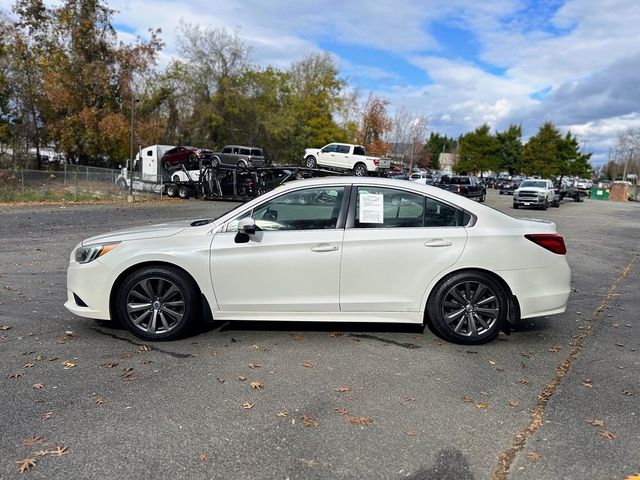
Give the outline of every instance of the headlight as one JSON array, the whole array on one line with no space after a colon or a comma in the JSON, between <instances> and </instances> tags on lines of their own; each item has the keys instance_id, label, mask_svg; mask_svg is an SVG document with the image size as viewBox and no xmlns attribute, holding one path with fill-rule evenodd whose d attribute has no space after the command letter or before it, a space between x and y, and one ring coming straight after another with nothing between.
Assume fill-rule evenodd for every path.
<instances>
[{"instance_id":1,"label":"headlight","mask_svg":"<svg viewBox=\"0 0 640 480\"><path fill-rule=\"evenodd\" d=\"M110 251L117 246L120 242L111 242L111 243L88 245L86 246L80 246L75 250L74 255L74 260L78 263L83 264L88 263L104 255Z\"/></svg>"}]
</instances>

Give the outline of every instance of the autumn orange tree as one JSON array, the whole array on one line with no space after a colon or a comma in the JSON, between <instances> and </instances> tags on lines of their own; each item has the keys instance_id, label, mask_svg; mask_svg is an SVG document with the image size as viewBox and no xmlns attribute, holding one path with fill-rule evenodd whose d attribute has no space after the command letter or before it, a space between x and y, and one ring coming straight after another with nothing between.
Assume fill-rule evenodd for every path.
<instances>
[{"instance_id":1,"label":"autumn orange tree","mask_svg":"<svg viewBox=\"0 0 640 480\"><path fill-rule=\"evenodd\" d=\"M359 134L359 143L363 145L368 153L379 156L383 156L387 154L390 148L390 143L384 140L385 136L392 130L392 121L388 115L387 108L389 104L388 100L379 98L370 93L364 106Z\"/></svg>"}]
</instances>

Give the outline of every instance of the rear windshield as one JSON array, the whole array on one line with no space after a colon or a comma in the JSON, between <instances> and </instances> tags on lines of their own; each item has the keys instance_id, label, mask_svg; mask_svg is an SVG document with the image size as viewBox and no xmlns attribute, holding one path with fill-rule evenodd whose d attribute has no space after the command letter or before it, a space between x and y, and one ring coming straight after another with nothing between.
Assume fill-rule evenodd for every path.
<instances>
[{"instance_id":1,"label":"rear windshield","mask_svg":"<svg viewBox=\"0 0 640 480\"><path fill-rule=\"evenodd\" d=\"M251 155L254 156L262 156L263 154L262 150L261 149L257 149L253 148L255 149L251 149Z\"/></svg>"},{"instance_id":2,"label":"rear windshield","mask_svg":"<svg viewBox=\"0 0 640 480\"><path fill-rule=\"evenodd\" d=\"M450 182L451 183L453 184L468 185L471 183L469 177L457 177L453 176L455 177L451 177Z\"/></svg>"}]
</instances>

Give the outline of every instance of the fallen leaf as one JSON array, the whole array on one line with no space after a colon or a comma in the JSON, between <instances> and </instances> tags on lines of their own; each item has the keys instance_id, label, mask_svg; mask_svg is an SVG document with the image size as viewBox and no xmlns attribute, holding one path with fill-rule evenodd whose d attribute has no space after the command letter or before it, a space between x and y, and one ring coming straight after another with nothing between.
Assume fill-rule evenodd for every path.
<instances>
[{"instance_id":1,"label":"fallen leaf","mask_svg":"<svg viewBox=\"0 0 640 480\"><path fill-rule=\"evenodd\" d=\"M245 381L246 379L246 377L241 375L237 375L236 377L238 381Z\"/></svg>"},{"instance_id":2,"label":"fallen leaf","mask_svg":"<svg viewBox=\"0 0 640 480\"><path fill-rule=\"evenodd\" d=\"M48 450L39 450L35 452L32 454L35 456L46 456L50 453L49 452Z\"/></svg>"},{"instance_id":3,"label":"fallen leaf","mask_svg":"<svg viewBox=\"0 0 640 480\"><path fill-rule=\"evenodd\" d=\"M328 335L330 335L330 337L340 337L344 335L344 333L342 332L332 332Z\"/></svg>"},{"instance_id":4,"label":"fallen leaf","mask_svg":"<svg viewBox=\"0 0 640 480\"><path fill-rule=\"evenodd\" d=\"M201 463L202 462L206 461L208 457L206 453L202 452L198 455L198 459Z\"/></svg>"},{"instance_id":5,"label":"fallen leaf","mask_svg":"<svg viewBox=\"0 0 640 480\"><path fill-rule=\"evenodd\" d=\"M71 337L76 337L76 335L74 331L67 331L66 330L65 335Z\"/></svg>"},{"instance_id":6,"label":"fallen leaf","mask_svg":"<svg viewBox=\"0 0 640 480\"><path fill-rule=\"evenodd\" d=\"M60 358L58 357L51 357L47 360L50 361L56 361Z\"/></svg>"},{"instance_id":7,"label":"fallen leaf","mask_svg":"<svg viewBox=\"0 0 640 480\"><path fill-rule=\"evenodd\" d=\"M335 411L339 415L343 416L349 414L349 411L345 408L336 408Z\"/></svg>"},{"instance_id":8,"label":"fallen leaf","mask_svg":"<svg viewBox=\"0 0 640 480\"><path fill-rule=\"evenodd\" d=\"M531 461L537 461L541 460L542 456L543 455L537 452L529 452L527 455L527 459Z\"/></svg>"},{"instance_id":9,"label":"fallen leaf","mask_svg":"<svg viewBox=\"0 0 640 480\"><path fill-rule=\"evenodd\" d=\"M76 364L73 362L69 360L67 360L63 362L63 365L64 369L68 369L76 367Z\"/></svg>"},{"instance_id":10,"label":"fallen leaf","mask_svg":"<svg viewBox=\"0 0 640 480\"><path fill-rule=\"evenodd\" d=\"M215 351L213 352L211 352L211 356L213 357L217 357L219 356L219 352Z\"/></svg>"},{"instance_id":11,"label":"fallen leaf","mask_svg":"<svg viewBox=\"0 0 640 480\"><path fill-rule=\"evenodd\" d=\"M606 423L602 420L597 419L593 419L588 422L594 426L600 427L604 427L604 423Z\"/></svg>"},{"instance_id":12,"label":"fallen leaf","mask_svg":"<svg viewBox=\"0 0 640 480\"><path fill-rule=\"evenodd\" d=\"M616 435L612 432L609 431L605 429L598 432L599 435L605 438L610 440L614 440L616 437Z\"/></svg>"},{"instance_id":13,"label":"fallen leaf","mask_svg":"<svg viewBox=\"0 0 640 480\"><path fill-rule=\"evenodd\" d=\"M5 325L0 325L0 331L6 331L12 328L10 327L12 326Z\"/></svg>"},{"instance_id":14,"label":"fallen leaf","mask_svg":"<svg viewBox=\"0 0 640 480\"><path fill-rule=\"evenodd\" d=\"M264 388L264 386L261 382L257 381L252 381L250 384L251 388L256 390L260 390Z\"/></svg>"},{"instance_id":15,"label":"fallen leaf","mask_svg":"<svg viewBox=\"0 0 640 480\"><path fill-rule=\"evenodd\" d=\"M220 378L216 378L216 380L217 382L223 384L221 383L225 383L225 379Z\"/></svg>"},{"instance_id":16,"label":"fallen leaf","mask_svg":"<svg viewBox=\"0 0 640 480\"><path fill-rule=\"evenodd\" d=\"M319 427L320 423L316 420L314 419L310 416L305 415L299 418L306 427L311 427L315 428Z\"/></svg>"},{"instance_id":17,"label":"fallen leaf","mask_svg":"<svg viewBox=\"0 0 640 480\"><path fill-rule=\"evenodd\" d=\"M107 403L101 398L97 398L94 403L97 405L101 405Z\"/></svg>"},{"instance_id":18,"label":"fallen leaf","mask_svg":"<svg viewBox=\"0 0 640 480\"><path fill-rule=\"evenodd\" d=\"M629 390L623 390L623 395L628 396L632 396L634 395L633 391Z\"/></svg>"},{"instance_id":19,"label":"fallen leaf","mask_svg":"<svg viewBox=\"0 0 640 480\"><path fill-rule=\"evenodd\" d=\"M344 385L335 389L335 391L339 393L343 393L351 391L351 387Z\"/></svg>"},{"instance_id":20,"label":"fallen leaf","mask_svg":"<svg viewBox=\"0 0 640 480\"><path fill-rule=\"evenodd\" d=\"M494 360L490 360L492 359L488 360L488 362L492 365L496 365L496 361Z\"/></svg>"},{"instance_id":21,"label":"fallen leaf","mask_svg":"<svg viewBox=\"0 0 640 480\"><path fill-rule=\"evenodd\" d=\"M518 407L519 405L519 401L517 400L511 400L510 402L509 400L509 405L514 408Z\"/></svg>"},{"instance_id":22,"label":"fallen leaf","mask_svg":"<svg viewBox=\"0 0 640 480\"><path fill-rule=\"evenodd\" d=\"M531 356L533 353L534 352L526 351L524 352L520 352L520 355L527 358L531 357Z\"/></svg>"},{"instance_id":23,"label":"fallen leaf","mask_svg":"<svg viewBox=\"0 0 640 480\"><path fill-rule=\"evenodd\" d=\"M491 405L488 403L478 402L480 403L476 403L474 406L479 409L486 409L490 408Z\"/></svg>"},{"instance_id":24,"label":"fallen leaf","mask_svg":"<svg viewBox=\"0 0 640 480\"><path fill-rule=\"evenodd\" d=\"M248 401L245 401L242 405L242 409L248 410L253 408L255 404L252 403Z\"/></svg>"},{"instance_id":25,"label":"fallen leaf","mask_svg":"<svg viewBox=\"0 0 640 480\"><path fill-rule=\"evenodd\" d=\"M37 384L34 384L32 388L35 389L40 389L44 388L44 384L40 383L35 383Z\"/></svg>"},{"instance_id":26,"label":"fallen leaf","mask_svg":"<svg viewBox=\"0 0 640 480\"><path fill-rule=\"evenodd\" d=\"M49 455L54 456L61 456L65 455L69 453L68 448L60 445L61 446L57 446L54 450L49 450Z\"/></svg>"},{"instance_id":27,"label":"fallen leaf","mask_svg":"<svg viewBox=\"0 0 640 480\"><path fill-rule=\"evenodd\" d=\"M584 379L582 385L583 386L588 388L592 388L593 386L592 380L590 379Z\"/></svg>"},{"instance_id":28,"label":"fallen leaf","mask_svg":"<svg viewBox=\"0 0 640 480\"><path fill-rule=\"evenodd\" d=\"M519 383L525 385L529 384L529 381L526 379L521 379L520 378Z\"/></svg>"},{"instance_id":29,"label":"fallen leaf","mask_svg":"<svg viewBox=\"0 0 640 480\"><path fill-rule=\"evenodd\" d=\"M119 364L116 362L111 362L109 363L102 364L99 366L106 368L113 368Z\"/></svg>"},{"instance_id":30,"label":"fallen leaf","mask_svg":"<svg viewBox=\"0 0 640 480\"><path fill-rule=\"evenodd\" d=\"M624 480L640 480L640 472L639 474L625 476Z\"/></svg>"},{"instance_id":31,"label":"fallen leaf","mask_svg":"<svg viewBox=\"0 0 640 480\"><path fill-rule=\"evenodd\" d=\"M8 377L10 379L18 379L22 377L22 374L19 373L9 374Z\"/></svg>"},{"instance_id":32,"label":"fallen leaf","mask_svg":"<svg viewBox=\"0 0 640 480\"><path fill-rule=\"evenodd\" d=\"M313 368L313 364L309 360L305 360L303 363L303 367L308 368Z\"/></svg>"},{"instance_id":33,"label":"fallen leaf","mask_svg":"<svg viewBox=\"0 0 640 480\"><path fill-rule=\"evenodd\" d=\"M407 431L402 431L402 433L410 437L413 437L417 435L417 432L414 430L405 430Z\"/></svg>"},{"instance_id":34,"label":"fallen leaf","mask_svg":"<svg viewBox=\"0 0 640 480\"><path fill-rule=\"evenodd\" d=\"M24 439L19 443L23 446L32 446L38 444L40 444L44 442L44 437L40 436L33 436Z\"/></svg>"},{"instance_id":35,"label":"fallen leaf","mask_svg":"<svg viewBox=\"0 0 640 480\"><path fill-rule=\"evenodd\" d=\"M561 351L562 349L562 347L560 346L552 346L547 348L548 352L552 353L556 353Z\"/></svg>"},{"instance_id":36,"label":"fallen leaf","mask_svg":"<svg viewBox=\"0 0 640 480\"><path fill-rule=\"evenodd\" d=\"M356 343L361 341L360 338L354 337L353 336L350 340L353 342L357 342Z\"/></svg>"},{"instance_id":37,"label":"fallen leaf","mask_svg":"<svg viewBox=\"0 0 640 480\"><path fill-rule=\"evenodd\" d=\"M153 348L147 345L141 345L138 350L141 351L151 351L152 349Z\"/></svg>"},{"instance_id":38,"label":"fallen leaf","mask_svg":"<svg viewBox=\"0 0 640 480\"><path fill-rule=\"evenodd\" d=\"M30 368L34 367L34 364L32 363L27 363L29 364L25 364L24 363L23 368Z\"/></svg>"},{"instance_id":39,"label":"fallen leaf","mask_svg":"<svg viewBox=\"0 0 640 480\"><path fill-rule=\"evenodd\" d=\"M277 417L287 417L288 415L289 414L285 411L278 411L276 414Z\"/></svg>"},{"instance_id":40,"label":"fallen leaf","mask_svg":"<svg viewBox=\"0 0 640 480\"><path fill-rule=\"evenodd\" d=\"M300 335L291 335L291 339L295 341L299 341L303 340L303 337Z\"/></svg>"},{"instance_id":41,"label":"fallen leaf","mask_svg":"<svg viewBox=\"0 0 640 480\"><path fill-rule=\"evenodd\" d=\"M416 398L410 395L404 395L401 397L401 401L405 403L410 403L415 402Z\"/></svg>"},{"instance_id":42,"label":"fallen leaf","mask_svg":"<svg viewBox=\"0 0 640 480\"><path fill-rule=\"evenodd\" d=\"M374 424L373 420L367 417L358 417L348 416L348 414L345 418L350 424L364 426L370 426Z\"/></svg>"},{"instance_id":43,"label":"fallen leaf","mask_svg":"<svg viewBox=\"0 0 640 480\"><path fill-rule=\"evenodd\" d=\"M36 465L36 460L32 458L26 458L16 462L17 464L18 462L18 471L19 473L23 473L30 470L30 469Z\"/></svg>"},{"instance_id":44,"label":"fallen leaf","mask_svg":"<svg viewBox=\"0 0 640 480\"><path fill-rule=\"evenodd\" d=\"M473 399L469 397L466 396L462 398L462 401L465 403L473 403Z\"/></svg>"},{"instance_id":45,"label":"fallen leaf","mask_svg":"<svg viewBox=\"0 0 640 480\"><path fill-rule=\"evenodd\" d=\"M253 362L248 364L248 367L253 369L260 368L261 366L260 364L254 363Z\"/></svg>"},{"instance_id":46,"label":"fallen leaf","mask_svg":"<svg viewBox=\"0 0 640 480\"><path fill-rule=\"evenodd\" d=\"M54 412L52 411L48 412L45 412L42 417L43 422L44 421L50 419L53 415Z\"/></svg>"}]
</instances>

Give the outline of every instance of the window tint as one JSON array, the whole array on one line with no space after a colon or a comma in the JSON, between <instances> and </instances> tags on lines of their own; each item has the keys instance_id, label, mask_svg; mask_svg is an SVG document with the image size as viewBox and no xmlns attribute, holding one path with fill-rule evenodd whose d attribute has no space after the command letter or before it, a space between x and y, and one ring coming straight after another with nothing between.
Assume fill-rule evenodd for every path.
<instances>
[{"instance_id":1,"label":"window tint","mask_svg":"<svg viewBox=\"0 0 640 480\"><path fill-rule=\"evenodd\" d=\"M339 153L348 154L350 150L350 147L346 145L338 145L337 148L337 152Z\"/></svg>"},{"instance_id":2,"label":"window tint","mask_svg":"<svg viewBox=\"0 0 640 480\"><path fill-rule=\"evenodd\" d=\"M428 197L426 199L425 220L424 227L435 227L458 226L463 225L463 212L451 206Z\"/></svg>"},{"instance_id":3,"label":"window tint","mask_svg":"<svg viewBox=\"0 0 640 480\"><path fill-rule=\"evenodd\" d=\"M356 146L355 145L353 154L356 155L360 155L364 156L366 154L365 151L364 147L360 146Z\"/></svg>"},{"instance_id":4,"label":"window tint","mask_svg":"<svg viewBox=\"0 0 640 480\"><path fill-rule=\"evenodd\" d=\"M282 195L255 208L251 215L258 227L263 230L299 230L322 229L332 229L336 227L344 193L344 187L322 187L295 191Z\"/></svg>"},{"instance_id":5,"label":"window tint","mask_svg":"<svg viewBox=\"0 0 640 480\"><path fill-rule=\"evenodd\" d=\"M251 155L254 156L263 156L263 153L261 149L251 149Z\"/></svg>"},{"instance_id":6,"label":"window tint","mask_svg":"<svg viewBox=\"0 0 640 480\"><path fill-rule=\"evenodd\" d=\"M223 147L222 153L232 153L232 148L230 147L225 147L224 149Z\"/></svg>"},{"instance_id":7,"label":"window tint","mask_svg":"<svg viewBox=\"0 0 640 480\"><path fill-rule=\"evenodd\" d=\"M240 148L240 154L245 155L250 155L250 149L246 148Z\"/></svg>"},{"instance_id":8,"label":"window tint","mask_svg":"<svg viewBox=\"0 0 640 480\"><path fill-rule=\"evenodd\" d=\"M354 227L359 228L416 227L423 227L424 196L396 189L372 187L358 187Z\"/></svg>"},{"instance_id":9,"label":"window tint","mask_svg":"<svg viewBox=\"0 0 640 480\"><path fill-rule=\"evenodd\" d=\"M452 177L451 176L450 183L454 184L467 185L471 184L470 178L468 177Z\"/></svg>"},{"instance_id":10,"label":"window tint","mask_svg":"<svg viewBox=\"0 0 640 480\"><path fill-rule=\"evenodd\" d=\"M328 145L322 149L322 152L325 153L335 152L337 148L337 145L335 144L331 144L329 145Z\"/></svg>"},{"instance_id":11,"label":"window tint","mask_svg":"<svg viewBox=\"0 0 640 480\"><path fill-rule=\"evenodd\" d=\"M148 155L146 156L153 156L153 152L152 150L148 150L146 154Z\"/></svg>"}]
</instances>

